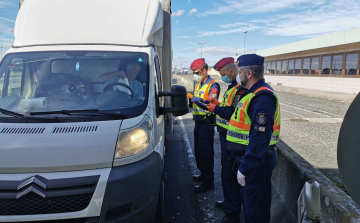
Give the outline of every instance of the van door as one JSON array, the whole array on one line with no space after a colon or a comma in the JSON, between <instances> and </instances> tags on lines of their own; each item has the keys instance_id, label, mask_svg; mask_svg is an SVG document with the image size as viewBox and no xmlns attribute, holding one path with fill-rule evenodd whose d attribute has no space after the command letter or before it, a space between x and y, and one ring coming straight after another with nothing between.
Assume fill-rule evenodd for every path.
<instances>
[{"instance_id":1,"label":"van door","mask_svg":"<svg viewBox=\"0 0 360 223\"><path fill-rule=\"evenodd\" d=\"M159 115L157 118L157 125L158 137L159 135L158 140L157 142L155 138L156 145L155 146L156 150L158 147L160 150L161 157L163 158L164 154L164 146L165 136L164 119L164 115ZM163 88L160 62L158 56L155 56L154 61L155 66L154 79L156 94L156 96L158 96L158 92L163 91ZM156 97L155 101L156 100L159 100L158 104L161 108L162 107L164 106L164 101L162 97Z\"/></svg>"}]
</instances>

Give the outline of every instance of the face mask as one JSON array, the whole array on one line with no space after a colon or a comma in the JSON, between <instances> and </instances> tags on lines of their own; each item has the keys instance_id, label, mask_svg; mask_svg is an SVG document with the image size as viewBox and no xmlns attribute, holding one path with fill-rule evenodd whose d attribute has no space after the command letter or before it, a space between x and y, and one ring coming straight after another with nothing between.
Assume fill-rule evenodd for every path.
<instances>
[{"instance_id":1,"label":"face mask","mask_svg":"<svg viewBox=\"0 0 360 223\"><path fill-rule=\"evenodd\" d=\"M221 78L223 82L228 83L232 83L232 80L228 77L225 75L226 76L222 76Z\"/></svg>"},{"instance_id":2,"label":"face mask","mask_svg":"<svg viewBox=\"0 0 360 223\"><path fill-rule=\"evenodd\" d=\"M201 81L203 77L204 76L202 76L195 74L194 75L194 79L197 81Z\"/></svg>"},{"instance_id":3,"label":"face mask","mask_svg":"<svg viewBox=\"0 0 360 223\"><path fill-rule=\"evenodd\" d=\"M241 85L241 81L239 73L236 77L236 82Z\"/></svg>"}]
</instances>

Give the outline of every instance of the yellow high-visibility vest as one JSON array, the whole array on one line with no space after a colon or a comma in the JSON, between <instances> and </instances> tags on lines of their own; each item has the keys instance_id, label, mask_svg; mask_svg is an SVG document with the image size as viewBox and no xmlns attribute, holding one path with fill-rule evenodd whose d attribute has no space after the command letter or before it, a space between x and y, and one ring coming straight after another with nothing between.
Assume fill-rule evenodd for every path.
<instances>
[{"instance_id":1,"label":"yellow high-visibility vest","mask_svg":"<svg viewBox=\"0 0 360 223\"><path fill-rule=\"evenodd\" d=\"M275 96L276 100L276 109L274 117L273 133L270 141L269 145L274 145L278 142L280 133L281 116L279 106L279 101L277 95L270 89L266 87L262 87L258 89L253 93L250 93L246 95L238 102L236 111L235 111L230 119L226 138L228 141L244 145L249 145L249 134L252 122L250 117L247 112L249 106L251 101L256 95L262 91L267 91Z\"/></svg>"},{"instance_id":2,"label":"yellow high-visibility vest","mask_svg":"<svg viewBox=\"0 0 360 223\"><path fill-rule=\"evenodd\" d=\"M233 104L233 102L237 92L237 88L241 85L238 84L237 85L230 89L226 91L223 97L223 99L219 106L221 107L225 107L232 106ZM216 115L216 123L217 125L226 129L228 129L229 121L222 118L218 115Z\"/></svg>"},{"instance_id":3,"label":"yellow high-visibility vest","mask_svg":"<svg viewBox=\"0 0 360 223\"><path fill-rule=\"evenodd\" d=\"M204 100L205 101L208 99L209 91L212 84L216 83L216 81L214 79L207 84L203 84L200 89L200 82L196 85L194 95L196 97L198 97ZM192 112L194 116L199 115L205 116L204 117L205 120L206 116L213 114L207 110L205 110L200 107L195 103L193 103L193 112Z\"/></svg>"}]
</instances>

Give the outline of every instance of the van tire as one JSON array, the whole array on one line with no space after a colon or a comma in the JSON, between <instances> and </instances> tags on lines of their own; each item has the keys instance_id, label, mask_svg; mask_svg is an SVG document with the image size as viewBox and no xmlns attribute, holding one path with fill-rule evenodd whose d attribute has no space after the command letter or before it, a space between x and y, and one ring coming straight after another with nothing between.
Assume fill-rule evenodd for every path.
<instances>
[{"instance_id":1,"label":"van tire","mask_svg":"<svg viewBox=\"0 0 360 223\"><path fill-rule=\"evenodd\" d=\"M155 219L154 223L164 223L164 183L162 180L161 182L158 201L157 207Z\"/></svg>"}]
</instances>

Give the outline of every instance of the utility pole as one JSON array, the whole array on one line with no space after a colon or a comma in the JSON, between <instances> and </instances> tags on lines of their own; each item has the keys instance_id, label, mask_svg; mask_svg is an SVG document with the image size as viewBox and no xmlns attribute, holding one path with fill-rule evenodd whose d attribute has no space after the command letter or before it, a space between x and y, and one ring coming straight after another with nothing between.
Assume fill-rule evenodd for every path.
<instances>
[{"instance_id":1,"label":"utility pole","mask_svg":"<svg viewBox=\"0 0 360 223\"><path fill-rule=\"evenodd\" d=\"M245 35L244 42L244 55L245 53L245 49L246 39L246 35L247 31L244 31Z\"/></svg>"},{"instance_id":2,"label":"utility pole","mask_svg":"<svg viewBox=\"0 0 360 223\"><path fill-rule=\"evenodd\" d=\"M200 42L200 41L197 43L201 44L201 58L203 58L202 55L202 48L203 44L207 43L205 42L207 41L203 42Z\"/></svg>"}]
</instances>

